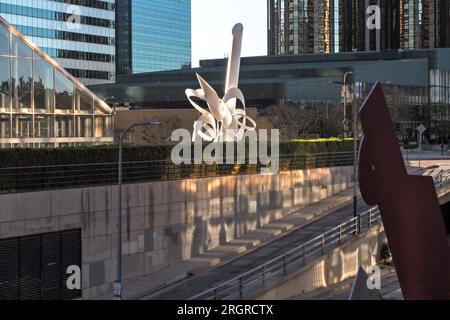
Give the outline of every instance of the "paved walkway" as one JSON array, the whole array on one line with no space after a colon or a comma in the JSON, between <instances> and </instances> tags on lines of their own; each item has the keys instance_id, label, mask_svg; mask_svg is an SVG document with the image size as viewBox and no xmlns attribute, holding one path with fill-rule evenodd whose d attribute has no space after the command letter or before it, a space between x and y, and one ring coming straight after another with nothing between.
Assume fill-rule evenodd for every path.
<instances>
[{"instance_id":1,"label":"paved walkway","mask_svg":"<svg viewBox=\"0 0 450 320\"><path fill-rule=\"evenodd\" d=\"M443 156L442 153L438 151L430 151L408 150L402 150L403 157L405 161L426 160L450 160L450 154L446 152Z\"/></svg>"},{"instance_id":2,"label":"paved walkway","mask_svg":"<svg viewBox=\"0 0 450 320\"><path fill-rule=\"evenodd\" d=\"M231 261L218 267L193 277L155 294L145 297L145 299L166 300L185 300L206 290L209 288L214 287L233 278L242 273L258 266L321 234L325 231L349 219L353 216L352 210L352 204L346 204L321 217L321 218L306 224L307 220L323 204L318 203L315 209L310 207L305 211L297 213L280 221L279 223L294 223L295 220L303 221L303 225L282 236ZM368 210L368 206L360 200L358 210L361 212ZM346 193L351 199L351 192L347 191L337 197L345 198ZM337 201L332 197L325 200L325 203Z\"/></svg>"},{"instance_id":3,"label":"paved walkway","mask_svg":"<svg viewBox=\"0 0 450 320\"><path fill-rule=\"evenodd\" d=\"M340 194L329 198L266 226L266 230L280 230L280 228L286 227L285 234L274 239L265 244L213 269L188 279L155 294L144 297L144 299L181 300L189 298L203 292L209 288L214 287L258 266L319 235L333 227L342 223L353 217L353 206L350 201L352 197L352 191L348 190ZM437 172L434 168L429 170L422 168L409 168L409 174L422 174L433 175ZM358 206L358 212L361 213L370 209L359 197ZM320 218L313 221L316 216ZM292 231L286 232L290 227ZM252 238L251 233L247 237Z\"/></svg>"},{"instance_id":4,"label":"paved walkway","mask_svg":"<svg viewBox=\"0 0 450 320\"><path fill-rule=\"evenodd\" d=\"M204 276L208 277L208 271L225 263L233 263L233 259L237 258L261 245L269 243L282 237L286 234L303 226L331 212L332 210L349 203L352 199L352 190L350 189L341 193L318 202L302 209L298 209L290 214L261 228L251 232L222 246L216 248L197 257L167 268L154 274L132 282L125 284L123 290L123 296L125 300L141 298L180 282L182 284L190 281ZM101 300L112 299L112 293L108 292L107 294L95 298ZM208 286L200 286L197 290L208 288ZM235 271L239 272L246 268L244 267Z\"/></svg>"},{"instance_id":5,"label":"paved walkway","mask_svg":"<svg viewBox=\"0 0 450 320\"><path fill-rule=\"evenodd\" d=\"M353 216L351 203L352 195L352 190L348 190L341 193L299 210L295 211L290 215L269 224L238 239L232 241L226 245L219 247L196 258L191 259L139 280L125 284L123 293L124 299L187 299L210 288L218 285L242 273L260 265L305 242L321 234L325 231L348 220ZM364 212L370 208L359 198L359 212ZM412 169L410 173L419 174L434 174L424 169ZM96 299L112 299L111 292Z\"/></svg>"},{"instance_id":6,"label":"paved walkway","mask_svg":"<svg viewBox=\"0 0 450 320\"><path fill-rule=\"evenodd\" d=\"M292 300L349 300L349 299L355 278L353 277L339 284L316 290L307 294L303 294L293 298ZM382 267L381 289L379 291L385 300L404 300L403 295L401 291L399 282L394 267Z\"/></svg>"}]
</instances>

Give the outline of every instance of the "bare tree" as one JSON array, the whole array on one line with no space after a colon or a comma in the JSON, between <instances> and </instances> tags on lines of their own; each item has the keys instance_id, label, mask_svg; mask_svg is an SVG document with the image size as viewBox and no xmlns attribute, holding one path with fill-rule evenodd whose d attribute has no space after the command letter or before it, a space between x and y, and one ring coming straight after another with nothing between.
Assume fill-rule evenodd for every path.
<instances>
[{"instance_id":1,"label":"bare tree","mask_svg":"<svg viewBox=\"0 0 450 320\"><path fill-rule=\"evenodd\" d=\"M260 115L266 117L272 124L274 128L279 129L281 138L287 140L294 139L308 135L316 135L322 137L334 137L339 136L342 132L343 114L341 106L331 103L320 102L309 105L298 105L294 104L274 105L263 110Z\"/></svg>"},{"instance_id":2,"label":"bare tree","mask_svg":"<svg viewBox=\"0 0 450 320\"><path fill-rule=\"evenodd\" d=\"M173 131L181 127L181 120L176 116L163 116L157 119L161 121L161 125L155 126L148 126L143 129L143 135L142 139L149 144L158 144L166 142L170 137Z\"/></svg>"},{"instance_id":3,"label":"bare tree","mask_svg":"<svg viewBox=\"0 0 450 320\"><path fill-rule=\"evenodd\" d=\"M263 110L261 115L266 117L272 123L273 127L280 130L280 135L282 139L293 139L297 138L301 135L312 134L316 126L317 119L315 111L311 108L307 108L303 106L281 105L273 105Z\"/></svg>"}]
</instances>

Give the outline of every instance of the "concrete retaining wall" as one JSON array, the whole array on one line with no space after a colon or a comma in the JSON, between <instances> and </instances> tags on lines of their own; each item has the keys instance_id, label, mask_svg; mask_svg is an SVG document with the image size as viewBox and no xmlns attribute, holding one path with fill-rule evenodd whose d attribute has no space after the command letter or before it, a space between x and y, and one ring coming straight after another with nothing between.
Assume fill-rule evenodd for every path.
<instances>
[{"instance_id":1,"label":"concrete retaining wall","mask_svg":"<svg viewBox=\"0 0 450 320\"><path fill-rule=\"evenodd\" d=\"M123 203L123 273L124 279L135 279L152 273L216 247L287 214L294 208L302 207L342 191L350 187L351 167L341 167L283 172L273 176L255 175L132 184L124 186ZM116 186L86 188L0 195L0 238L5 238L78 228L82 230L82 273L83 299L98 295L110 289L116 273L116 252L117 190Z\"/></svg>"},{"instance_id":2,"label":"concrete retaining wall","mask_svg":"<svg viewBox=\"0 0 450 320\"><path fill-rule=\"evenodd\" d=\"M251 299L260 300L284 300L300 296L311 292L315 290L338 284L350 278L355 277L360 266L366 270L379 262L379 256L381 247L387 240L384 231L383 226L379 225L364 233L359 236L295 272L287 276L277 283L262 290L254 295Z\"/></svg>"}]
</instances>

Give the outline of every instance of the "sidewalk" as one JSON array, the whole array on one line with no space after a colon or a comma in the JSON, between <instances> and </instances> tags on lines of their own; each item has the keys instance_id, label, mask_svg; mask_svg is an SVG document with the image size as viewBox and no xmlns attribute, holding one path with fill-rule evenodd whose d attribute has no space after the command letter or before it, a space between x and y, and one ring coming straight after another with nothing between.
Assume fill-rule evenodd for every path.
<instances>
[{"instance_id":1,"label":"sidewalk","mask_svg":"<svg viewBox=\"0 0 450 320\"><path fill-rule=\"evenodd\" d=\"M140 299L151 295L159 291L182 281L196 275L204 274L208 271L214 270L223 265L237 260L247 253L251 253L264 245L269 245L282 237L284 237L330 214L351 203L353 190L348 188L348 190L301 209L297 208L290 209L284 218L280 219L231 241L225 245L218 247L199 256L185 261L135 281L124 283L123 290L123 297L125 300ZM408 170L410 174L424 174L427 170L418 168L410 167ZM112 292L109 292L93 299L102 300L108 300L112 299Z\"/></svg>"},{"instance_id":2,"label":"sidewalk","mask_svg":"<svg viewBox=\"0 0 450 320\"><path fill-rule=\"evenodd\" d=\"M428 160L450 160L450 155L446 151L443 156L440 151L424 150L426 151L418 150L402 150L403 157L405 161L409 161Z\"/></svg>"},{"instance_id":3,"label":"sidewalk","mask_svg":"<svg viewBox=\"0 0 450 320\"><path fill-rule=\"evenodd\" d=\"M338 284L324 288L318 289L312 292L294 297L290 300L349 300L350 294L356 277L352 277ZM390 266L381 266L382 274L381 286L380 292L384 300L402 300L404 299L401 291L395 268Z\"/></svg>"},{"instance_id":4,"label":"sidewalk","mask_svg":"<svg viewBox=\"0 0 450 320\"><path fill-rule=\"evenodd\" d=\"M123 298L126 300L135 300L151 294L183 280L193 275L204 272L241 256L264 244L267 244L274 240L308 224L313 221L348 203L352 200L353 192L351 188L345 191L311 205L302 209L293 210L290 214L261 228L248 233L240 238L235 239L224 245L216 248L199 256L169 267L161 271L138 280L123 284ZM96 297L95 300L108 300L112 299L112 292Z\"/></svg>"}]
</instances>

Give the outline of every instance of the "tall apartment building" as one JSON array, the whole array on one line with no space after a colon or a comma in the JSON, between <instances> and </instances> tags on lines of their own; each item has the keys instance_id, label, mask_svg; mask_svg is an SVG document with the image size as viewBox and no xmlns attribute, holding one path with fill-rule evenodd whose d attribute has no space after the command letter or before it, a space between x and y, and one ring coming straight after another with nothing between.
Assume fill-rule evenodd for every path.
<instances>
[{"instance_id":1,"label":"tall apartment building","mask_svg":"<svg viewBox=\"0 0 450 320\"><path fill-rule=\"evenodd\" d=\"M117 29L116 33L117 37L116 55L117 59L117 74L130 74L177 69L191 66L191 0L122 0L117 2L116 15Z\"/></svg>"},{"instance_id":2,"label":"tall apartment building","mask_svg":"<svg viewBox=\"0 0 450 320\"><path fill-rule=\"evenodd\" d=\"M331 53L357 51L368 51L394 49L441 48L450 46L450 3L446 0L268 0L268 54ZM375 12L368 10L371 5L377 5L380 9L380 29L370 30L367 26L367 20Z\"/></svg>"},{"instance_id":3,"label":"tall apartment building","mask_svg":"<svg viewBox=\"0 0 450 320\"><path fill-rule=\"evenodd\" d=\"M113 82L115 73L115 0L0 0L0 16L13 25L16 29L29 38L47 54L53 58L70 73L86 85Z\"/></svg>"}]
</instances>

